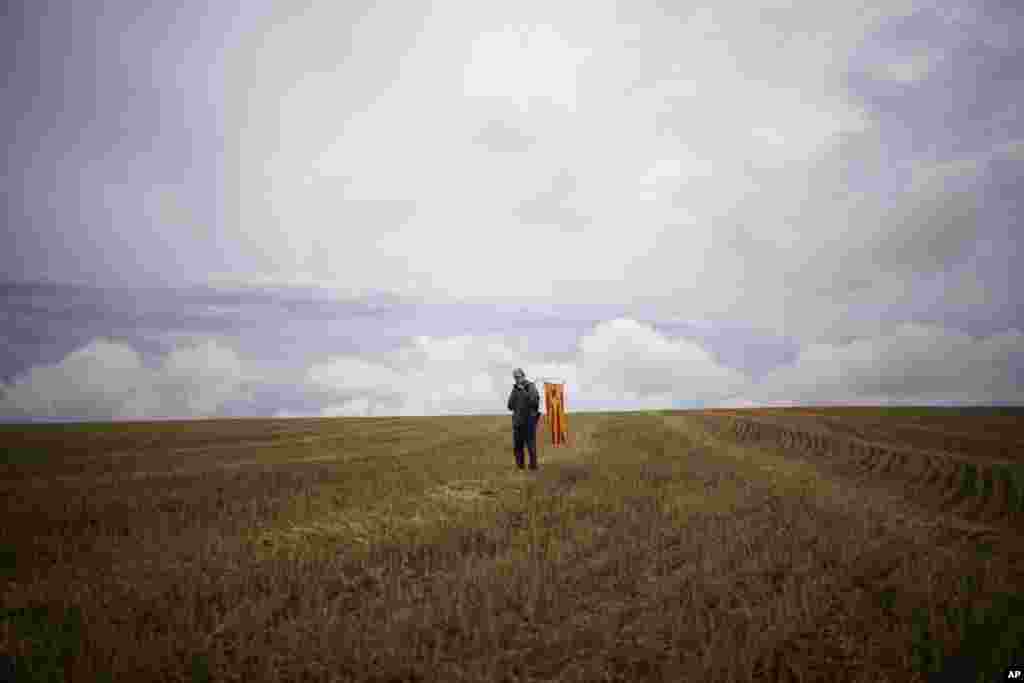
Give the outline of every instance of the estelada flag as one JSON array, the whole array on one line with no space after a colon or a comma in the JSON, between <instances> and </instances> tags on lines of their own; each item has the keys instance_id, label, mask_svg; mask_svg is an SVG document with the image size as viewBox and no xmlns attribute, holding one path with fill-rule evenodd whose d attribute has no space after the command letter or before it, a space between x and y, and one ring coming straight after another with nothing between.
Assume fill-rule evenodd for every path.
<instances>
[{"instance_id":1,"label":"estelada flag","mask_svg":"<svg viewBox=\"0 0 1024 683\"><path fill-rule=\"evenodd\" d=\"M565 398L564 385L559 384L544 383L546 411L553 445L567 445L568 435L565 407Z\"/></svg>"}]
</instances>

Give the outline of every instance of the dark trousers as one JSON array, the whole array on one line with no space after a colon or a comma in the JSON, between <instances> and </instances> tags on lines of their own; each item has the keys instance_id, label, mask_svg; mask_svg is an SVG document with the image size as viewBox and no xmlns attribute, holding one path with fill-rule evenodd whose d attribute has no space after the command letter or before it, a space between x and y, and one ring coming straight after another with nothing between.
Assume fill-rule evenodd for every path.
<instances>
[{"instance_id":1,"label":"dark trousers","mask_svg":"<svg viewBox=\"0 0 1024 683\"><path fill-rule=\"evenodd\" d=\"M524 445L529 452L530 464L531 469L537 469L537 442L536 438L537 416L530 416L524 424L514 424L513 430L514 442L514 450L517 467L524 468Z\"/></svg>"}]
</instances>

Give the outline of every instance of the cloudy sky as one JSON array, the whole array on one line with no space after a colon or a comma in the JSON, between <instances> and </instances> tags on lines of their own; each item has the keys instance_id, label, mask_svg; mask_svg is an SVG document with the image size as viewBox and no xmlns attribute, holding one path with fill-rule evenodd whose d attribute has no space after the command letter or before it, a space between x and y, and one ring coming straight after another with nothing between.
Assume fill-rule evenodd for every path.
<instances>
[{"instance_id":1,"label":"cloudy sky","mask_svg":"<svg viewBox=\"0 0 1024 683\"><path fill-rule=\"evenodd\" d=\"M512 368L567 381L569 410L834 403L1024 403L1024 275L1018 265L1024 161L1024 53L1017 45L1024 21L1010 0L849 2L724 0L709 3L591 0L584 2L357 1L124 3L14 2L2 27L5 220L0 262L0 420L250 416L504 413Z\"/></svg>"}]
</instances>

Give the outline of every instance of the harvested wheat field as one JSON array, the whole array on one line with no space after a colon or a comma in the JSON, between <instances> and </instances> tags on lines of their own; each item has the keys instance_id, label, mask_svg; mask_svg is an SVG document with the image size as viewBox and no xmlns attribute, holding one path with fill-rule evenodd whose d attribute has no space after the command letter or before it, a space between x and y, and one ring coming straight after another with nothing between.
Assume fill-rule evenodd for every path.
<instances>
[{"instance_id":1,"label":"harvested wheat field","mask_svg":"<svg viewBox=\"0 0 1024 683\"><path fill-rule=\"evenodd\" d=\"M0 427L3 522L0 526L0 650L21 680L106 681L886 681L974 680L1020 660L1024 619L1024 412L915 409L816 409L573 414L571 444L557 449L542 443L538 473L514 470L509 417L291 419L19 426Z\"/></svg>"}]
</instances>

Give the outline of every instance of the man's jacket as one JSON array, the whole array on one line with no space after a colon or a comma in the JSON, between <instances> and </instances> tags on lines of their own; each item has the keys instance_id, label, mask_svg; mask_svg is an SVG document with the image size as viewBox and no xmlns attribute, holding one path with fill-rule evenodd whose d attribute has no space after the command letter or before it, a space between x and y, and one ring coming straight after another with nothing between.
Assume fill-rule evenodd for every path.
<instances>
[{"instance_id":1,"label":"man's jacket","mask_svg":"<svg viewBox=\"0 0 1024 683\"><path fill-rule=\"evenodd\" d=\"M513 388L508 401L508 409L513 411L513 424L518 425L528 425L528 419L539 416L540 397L535 385L526 379L521 387L517 385Z\"/></svg>"}]
</instances>

